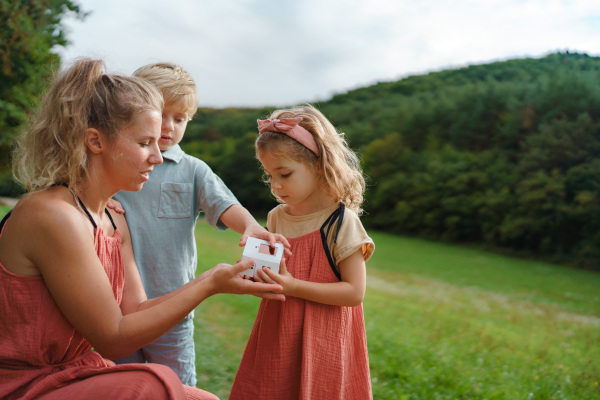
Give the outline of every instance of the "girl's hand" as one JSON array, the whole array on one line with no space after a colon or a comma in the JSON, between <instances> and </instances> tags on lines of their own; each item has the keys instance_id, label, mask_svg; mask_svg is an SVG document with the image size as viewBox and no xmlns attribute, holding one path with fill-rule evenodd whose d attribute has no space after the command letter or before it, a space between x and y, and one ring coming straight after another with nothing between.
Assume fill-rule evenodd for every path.
<instances>
[{"instance_id":1,"label":"girl's hand","mask_svg":"<svg viewBox=\"0 0 600 400\"><path fill-rule=\"evenodd\" d=\"M281 294L282 293L285 295L291 295L293 292L296 285L297 281L288 271L285 262L285 258L283 258L280 264L280 272L276 273L269 268L262 268L256 271L254 278L255 281L262 283L273 284L279 284L282 288Z\"/></svg>"},{"instance_id":2,"label":"girl's hand","mask_svg":"<svg viewBox=\"0 0 600 400\"><path fill-rule=\"evenodd\" d=\"M286 238L280 234L274 234L268 231L264 228L257 224L253 224L247 228L241 238L239 245L244 247L247 241L248 237L254 237L260 239L265 240L269 242L271 247L275 247L275 243L279 242L283 244L284 248L284 256L291 256L290 245Z\"/></svg>"},{"instance_id":3,"label":"girl's hand","mask_svg":"<svg viewBox=\"0 0 600 400\"><path fill-rule=\"evenodd\" d=\"M212 281L213 293L250 294L254 295L258 297L285 301L285 296L283 295L281 286L275 283L257 282L242 278L241 272L247 269L255 262L249 258L234 265L223 264L219 264L208 271Z\"/></svg>"},{"instance_id":4,"label":"girl's hand","mask_svg":"<svg viewBox=\"0 0 600 400\"><path fill-rule=\"evenodd\" d=\"M125 211L120 202L112 198L108 201L107 206L108 208L112 209L118 213L123 214L125 213Z\"/></svg>"}]
</instances>

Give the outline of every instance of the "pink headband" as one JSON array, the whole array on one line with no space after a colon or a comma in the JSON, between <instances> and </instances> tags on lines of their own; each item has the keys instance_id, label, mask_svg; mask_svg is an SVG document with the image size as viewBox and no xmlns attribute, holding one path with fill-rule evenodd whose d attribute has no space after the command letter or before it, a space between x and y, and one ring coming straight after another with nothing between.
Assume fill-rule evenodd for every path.
<instances>
[{"instance_id":1,"label":"pink headband","mask_svg":"<svg viewBox=\"0 0 600 400\"><path fill-rule=\"evenodd\" d=\"M277 132L285 134L298 142L310 150L319 157L320 153L318 147L311 133L299 125L297 124L302 120L301 116L296 118L287 118L268 120L257 120L260 134L267 132Z\"/></svg>"}]
</instances>

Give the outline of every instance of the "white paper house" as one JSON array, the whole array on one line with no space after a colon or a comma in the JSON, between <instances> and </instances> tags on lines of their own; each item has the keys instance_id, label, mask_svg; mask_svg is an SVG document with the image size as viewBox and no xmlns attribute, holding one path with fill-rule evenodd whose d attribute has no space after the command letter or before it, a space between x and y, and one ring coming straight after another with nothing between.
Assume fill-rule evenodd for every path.
<instances>
[{"instance_id":1,"label":"white paper house","mask_svg":"<svg viewBox=\"0 0 600 400\"><path fill-rule=\"evenodd\" d=\"M280 262L282 258L284 249L282 243L276 243L274 248L270 247L270 243L267 241L251 237L249 237L244 248L242 256L242 260L249 258L254 259L254 265L241 274L253 277L256 272L256 270L264 267L268 267L274 272L279 273Z\"/></svg>"}]
</instances>

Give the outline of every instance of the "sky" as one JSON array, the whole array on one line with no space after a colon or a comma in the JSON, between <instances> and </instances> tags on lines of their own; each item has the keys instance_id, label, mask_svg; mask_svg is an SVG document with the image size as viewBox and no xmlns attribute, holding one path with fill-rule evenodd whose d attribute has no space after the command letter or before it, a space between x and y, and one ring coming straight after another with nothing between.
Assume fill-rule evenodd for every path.
<instances>
[{"instance_id":1,"label":"sky","mask_svg":"<svg viewBox=\"0 0 600 400\"><path fill-rule=\"evenodd\" d=\"M104 59L109 72L132 74L139 66L158 61L170 61L179 64L188 71L197 84L201 107L234 107L287 106L308 102L317 103L356 88L431 72L524 57L542 57L552 52L565 51L586 53L591 56L600 56L600 0L272 0L75 0L89 15L82 22L70 16L64 19L71 45L57 50L66 64L78 57L84 56Z\"/></svg>"}]
</instances>

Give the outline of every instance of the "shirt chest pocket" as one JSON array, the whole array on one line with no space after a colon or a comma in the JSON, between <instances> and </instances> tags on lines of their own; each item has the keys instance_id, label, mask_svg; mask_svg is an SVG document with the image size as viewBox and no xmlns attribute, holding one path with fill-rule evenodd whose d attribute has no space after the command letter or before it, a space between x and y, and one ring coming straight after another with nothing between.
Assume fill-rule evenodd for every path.
<instances>
[{"instance_id":1,"label":"shirt chest pocket","mask_svg":"<svg viewBox=\"0 0 600 400\"><path fill-rule=\"evenodd\" d=\"M191 216L193 193L193 185L190 183L162 183L161 186L160 201L158 213L158 218L186 218Z\"/></svg>"}]
</instances>

